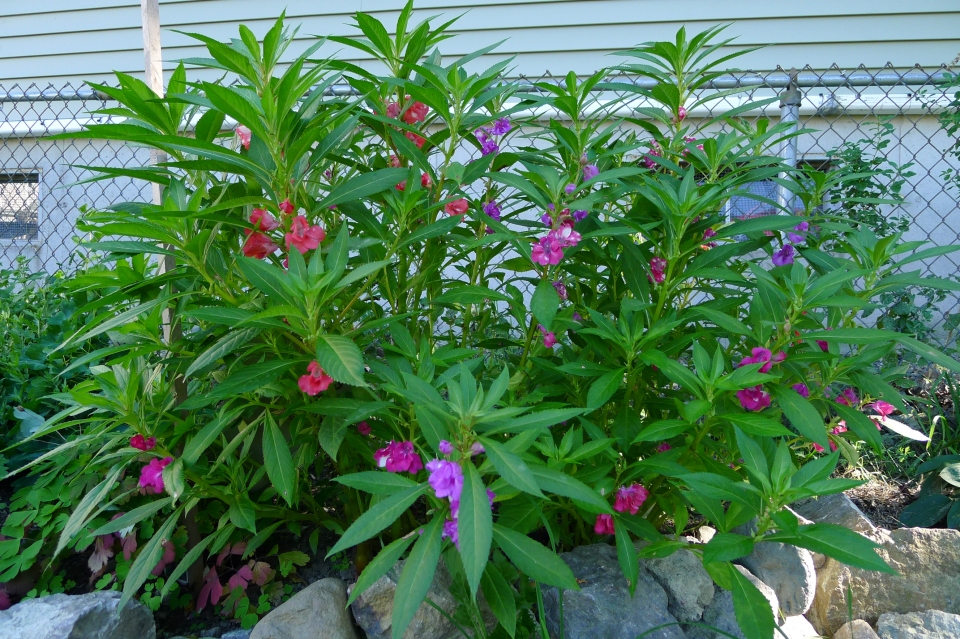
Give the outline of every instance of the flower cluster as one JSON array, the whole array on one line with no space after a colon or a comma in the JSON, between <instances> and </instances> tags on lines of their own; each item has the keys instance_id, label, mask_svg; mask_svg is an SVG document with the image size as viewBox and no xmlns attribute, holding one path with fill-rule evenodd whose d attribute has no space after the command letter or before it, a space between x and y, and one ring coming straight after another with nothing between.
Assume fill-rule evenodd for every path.
<instances>
[{"instance_id":1,"label":"flower cluster","mask_svg":"<svg viewBox=\"0 0 960 639\"><path fill-rule=\"evenodd\" d=\"M793 231L787 233L787 237L792 244L785 244L778 250L773 253L772 259L774 266L786 266L794 264L796 253L795 245L805 241L805 235L809 229L809 222L803 221L794 227Z\"/></svg>"},{"instance_id":2,"label":"flower cluster","mask_svg":"<svg viewBox=\"0 0 960 639\"><path fill-rule=\"evenodd\" d=\"M264 259L275 252L280 248L268 234L280 228L282 223L268 211L261 208L255 208L251 213L249 220L253 228L243 230L247 238L242 246L242 252L247 258ZM296 210L288 198L279 204L278 209L290 220L289 229L284 235L287 253L294 247L302 254L319 247L326 236L325 230L318 225L311 225L303 214L288 218Z\"/></svg>"},{"instance_id":3,"label":"flower cluster","mask_svg":"<svg viewBox=\"0 0 960 639\"><path fill-rule=\"evenodd\" d=\"M785 360L787 356L785 352L780 352L773 356L771 351L762 347L756 347L751 349L751 356L742 358L739 364L740 367L752 364L762 364L759 370L760 373L766 373L771 369L774 364L777 364Z\"/></svg>"},{"instance_id":4,"label":"flower cluster","mask_svg":"<svg viewBox=\"0 0 960 639\"><path fill-rule=\"evenodd\" d=\"M534 262L543 266L559 264L563 257L563 249L569 247L576 246L583 237L574 229L574 222L572 218L565 217L557 228L552 229L547 235L539 239L532 249L531 257Z\"/></svg>"},{"instance_id":5,"label":"flower cluster","mask_svg":"<svg viewBox=\"0 0 960 639\"><path fill-rule=\"evenodd\" d=\"M476 137L481 146L481 154L484 156L499 152L499 141L501 137L511 130L512 126L510 122L507 118L499 118L489 127L480 127L475 132Z\"/></svg>"},{"instance_id":6,"label":"flower cluster","mask_svg":"<svg viewBox=\"0 0 960 639\"><path fill-rule=\"evenodd\" d=\"M378 467L384 468L389 472L397 473L404 472L415 474L422 470L424 466L411 441L390 441L388 445L374 453L374 459Z\"/></svg>"}]
</instances>

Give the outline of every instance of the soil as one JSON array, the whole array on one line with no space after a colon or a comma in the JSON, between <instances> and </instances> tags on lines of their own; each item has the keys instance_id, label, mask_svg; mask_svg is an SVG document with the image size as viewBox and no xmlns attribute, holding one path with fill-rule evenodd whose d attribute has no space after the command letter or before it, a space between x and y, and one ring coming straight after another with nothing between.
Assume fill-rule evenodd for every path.
<instances>
[{"instance_id":1,"label":"soil","mask_svg":"<svg viewBox=\"0 0 960 639\"><path fill-rule=\"evenodd\" d=\"M846 491L846 495L853 501L876 526L891 530L902 527L898 517L903 509L916 499L920 482L883 476L878 473L869 473L860 468L846 475L853 479L867 480L865 484Z\"/></svg>"}]
</instances>

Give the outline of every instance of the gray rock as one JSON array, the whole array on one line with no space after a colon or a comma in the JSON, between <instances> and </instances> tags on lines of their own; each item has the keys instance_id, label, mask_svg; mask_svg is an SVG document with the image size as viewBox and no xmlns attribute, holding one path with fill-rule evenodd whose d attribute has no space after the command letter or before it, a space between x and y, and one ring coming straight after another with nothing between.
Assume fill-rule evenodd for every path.
<instances>
[{"instance_id":1,"label":"gray rock","mask_svg":"<svg viewBox=\"0 0 960 639\"><path fill-rule=\"evenodd\" d=\"M705 609L701 623L739 638L745 639L736 619L733 601L732 592L722 589L718 589L710 605ZM775 592L742 566L734 566L739 571L751 581L767 599L772 611L776 620L780 607ZM724 635L709 628L700 626L690 626L685 629L687 639L729 639Z\"/></svg>"},{"instance_id":2,"label":"gray rock","mask_svg":"<svg viewBox=\"0 0 960 639\"><path fill-rule=\"evenodd\" d=\"M780 625L780 633L775 633L775 638L785 637L785 639L818 639L820 635L805 617L799 615L795 616L787 617L783 624Z\"/></svg>"},{"instance_id":3,"label":"gray rock","mask_svg":"<svg viewBox=\"0 0 960 639\"><path fill-rule=\"evenodd\" d=\"M400 561L382 577L359 596L351 605L355 620L365 633L368 639L391 639L391 632L394 595L405 561ZM402 639L462 639L462 635L455 625L424 600L404 634ZM450 591L452 579L442 560L426 596L451 617L455 614L458 605ZM480 594L479 602L482 615L488 631L496 627L496 619Z\"/></svg>"},{"instance_id":4,"label":"gray rock","mask_svg":"<svg viewBox=\"0 0 960 639\"><path fill-rule=\"evenodd\" d=\"M735 561L746 568L776 593L782 611L785 616L803 615L810 609L813 603L817 585L817 574L812 554L808 550L779 542L761 542L756 544L752 553ZM757 529L755 520L734 528L733 532L744 535L753 535Z\"/></svg>"},{"instance_id":5,"label":"gray rock","mask_svg":"<svg viewBox=\"0 0 960 639\"><path fill-rule=\"evenodd\" d=\"M633 639L652 628L665 624L677 624L677 619L668 612L668 594L641 563L635 594L631 599L627 582L620 570L615 549L607 544L596 544L577 548L560 556L569 565L580 585L580 591L563 590L564 639ZM551 588L544 592L544 604L548 631L554 636L559 636L558 589ZM645 639L686 639L679 625L672 625L644 635Z\"/></svg>"},{"instance_id":6,"label":"gray rock","mask_svg":"<svg viewBox=\"0 0 960 639\"><path fill-rule=\"evenodd\" d=\"M249 639L253 636L251 630L243 629L236 629L222 634L219 639ZM275 610L278 610L287 604L283 604ZM273 610L268 616L274 612Z\"/></svg>"},{"instance_id":7,"label":"gray rock","mask_svg":"<svg viewBox=\"0 0 960 639\"><path fill-rule=\"evenodd\" d=\"M793 510L816 523L829 523L843 526L866 535L873 535L877 533L877 528L857 506L844 493L838 493L814 498L804 499L792 505Z\"/></svg>"},{"instance_id":8,"label":"gray rock","mask_svg":"<svg viewBox=\"0 0 960 639\"><path fill-rule=\"evenodd\" d=\"M155 625L151 612L139 602L130 600L118 615L118 607L121 594L115 591L102 591L81 595L58 594L40 598L24 600L5 611L0 612L0 639L154 639L156 635Z\"/></svg>"},{"instance_id":9,"label":"gray rock","mask_svg":"<svg viewBox=\"0 0 960 639\"><path fill-rule=\"evenodd\" d=\"M700 559L690 551L682 549L667 557L641 559L641 563L668 594L668 610L679 622L696 622L700 620L706 607L712 601L715 591L713 581L704 568ZM639 542L638 549L647 543Z\"/></svg>"},{"instance_id":10,"label":"gray rock","mask_svg":"<svg viewBox=\"0 0 960 639\"><path fill-rule=\"evenodd\" d=\"M952 614L934 610L904 614L888 613L882 614L879 618L877 625L877 633L881 639L943 639L960 637L960 615Z\"/></svg>"},{"instance_id":11,"label":"gray rock","mask_svg":"<svg viewBox=\"0 0 960 639\"><path fill-rule=\"evenodd\" d=\"M875 624L882 613L908 613L927 610L937 610L960 615L960 531L944 529L903 528L888 532L878 529L877 541L881 544L876 552L900 574L895 575L852 568L830 558L819 571L816 599L808 618L823 635L832 635L842 625L851 619L848 612L847 597L849 592L854 617Z\"/></svg>"},{"instance_id":12,"label":"gray rock","mask_svg":"<svg viewBox=\"0 0 960 639\"><path fill-rule=\"evenodd\" d=\"M335 578L327 578L313 583L273 610L260 620L249 634L249 639L315 639L320 636L329 639L357 639L357 635L346 607L347 599L347 588L344 582ZM232 632L223 635L220 639L228 639ZM248 639L245 637L236 637L236 639Z\"/></svg>"},{"instance_id":13,"label":"gray rock","mask_svg":"<svg viewBox=\"0 0 960 639\"><path fill-rule=\"evenodd\" d=\"M833 637L833 639L879 639L876 633L870 625L865 621L857 619L849 622L840 627Z\"/></svg>"}]
</instances>

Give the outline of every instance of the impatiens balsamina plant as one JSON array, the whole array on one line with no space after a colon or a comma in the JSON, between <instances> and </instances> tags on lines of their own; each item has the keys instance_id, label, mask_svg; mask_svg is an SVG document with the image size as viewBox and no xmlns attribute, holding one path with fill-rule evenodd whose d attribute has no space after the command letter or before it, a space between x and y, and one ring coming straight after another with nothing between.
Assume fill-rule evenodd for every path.
<instances>
[{"instance_id":1,"label":"impatiens balsamina plant","mask_svg":"<svg viewBox=\"0 0 960 639\"><path fill-rule=\"evenodd\" d=\"M109 123L92 125L80 136L123 141L161 151L158 165L134 169L101 168L104 177L131 176L161 186L163 203L135 202L85 213L83 227L115 263L75 284L100 291L98 319L69 339L66 347L106 334L112 345L97 352L93 378L60 397L67 407L33 438L56 443L28 469L42 478L71 468L64 480L81 493L51 552L88 548L97 536L139 529L142 541L122 582L125 599L135 595L153 573L204 590L204 604L251 576L243 573L224 588L213 557L247 538L246 554L283 529L317 542L320 527L338 534L330 554L355 548L356 596L405 556L392 618L392 637L399 638L423 600L440 559L475 600L480 590L508 635L518 628L514 591L535 583L575 590L579 585L558 553L581 544L613 542L631 589L638 576L638 558L691 549L719 586L732 590L740 625L750 638L772 637L775 622L763 597L731 564L763 540L794 544L864 569L891 571L864 537L836 525L801 525L786 506L797 499L842 491L857 482L830 478L841 453L853 458L857 441L878 448L886 412L871 419L866 405L903 406L893 375L872 367L898 343L953 371L957 363L907 335L863 327L878 295L912 286L953 287L903 269L932 251L853 227L821 206L828 183L782 164L775 154L788 129L738 117L759 105L746 104L718 117L693 121L692 113L720 95L706 89L724 63L716 30L624 51L628 64L590 76L524 86L503 79L508 62L470 73L484 51L443 59L435 46L449 36L426 21L412 28L407 5L393 34L367 14L354 17L363 37L326 39L376 58L385 75L316 54L322 39L282 70L278 63L292 38L279 20L261 42L246 28L228 45L199 35L212 57L186 62L226 73L225 82L188 82L181 66L160 99L137 80L118 73L120 88L97 86L119 103ZM768 178L797 193L806 211L732 222L722 212L727 199ZM720 532L706 545L683 537L693 511ZM140 254L173 258L175 267L160 271ZM652 90L614 77L656 79ZM755 519L752 535L732 532ZM175 324L164 338L164 316Z\"/></svg>"}]
</instances>

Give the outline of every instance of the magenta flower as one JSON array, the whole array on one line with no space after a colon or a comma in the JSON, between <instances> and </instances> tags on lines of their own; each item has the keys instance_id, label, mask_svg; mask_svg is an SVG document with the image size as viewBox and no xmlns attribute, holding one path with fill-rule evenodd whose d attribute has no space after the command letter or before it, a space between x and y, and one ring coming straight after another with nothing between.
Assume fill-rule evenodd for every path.
<instances>
[{"instance_id":1,"label":"magenta flower","mask_svg":"<svg viewBox=\"0 0 960 639\"><path fill-rule=\"evenodd\" d=\"M533 247L531 256L533 261L538 264L545 266L550 265L557 265L563 257L562 245L552 232L539 240Z\"/></svg>"},{"instance_id":2,"label":"magenta flower","mask_svg":"<svg viewBox=\"0 0 960 639\"><path fill-rule=\"evenodd\" d=\"M652 142L650 145L650 150L644 157L643 162L647 169L654 169L657 167L657 163L651 157L662 157L662 152L658 143Z\"/></svg>"},{"instance_id":3,"label":"magenta flower","mask_svg":"<svg viewBox=\"0 0 960 639\"><path fill-rule=\"evenodd\" d=\"M389 472L399 473L404 471L414 475L423 468L422 460L415 451L413 443L409 441L403 441L399 442L391 441L386 447L378 450L373 454L379 468L384 468Z\"/></svg>"},{"instance_id":4,"label":"magenta flower","mask_svg":"<svg viewBox=\"0 0 960 639\"><path fill-rule=\"evenodd\" d=\"M566 301L568 298L568 294L565 285L562 281L555 281L551 284L555 289L559 297L562 301Z\"/></svg>"},{"instance_id":5,"label":"magenta flower","mask_svg":"<svg viewBox=\"0 0 960 639\"><path fill-rule=\"evenodd\" d=\"M449 538L458 550L460 549L458 535L458 522L452 519L448 519L443 526L441 538Z\"/></svg>"},{"instance_id":6,"label":"magenta flower","mask_svg":"<svg viewBox=\"0 0 960 639\"><path fill-rule=\"evenodd\" d=\"M771 398L768 392L763 389L762 384L751 388L737 390L736 395L742 406L745 410L752 411L759 411L771 405Z\"/></svg>"},{"instance_id":7,"label":"magenta flower","mask_svg":"<svg viewBox=\"0 0 960 639\"><path fill-rule=\"evenodd\" d=\"M668 451L672 449L671 445L669 443L663 442L658 445L656 449L658 453L663 453Z\"/></svg>"},{"instance_id":8,"label":"magenta flower","mask_svg":"<svg viewBox=\"0 0 960 639\"><path fill-rule=\"evenodd\" d=\"M298 380L298 387L305 393L309 395L314 396L326 390L333 382L333 378L326 373L316 360L312 360L307 368L307 374L301 376Z\"/></svg>"},{"instance_id":9,"label":"magenta flower","mask_svg":"<svg viewBox=\"0 0 960 639\"><path fill-rule=\"evenodd\" d=\"M838 435L848 431L846 424L844 420L838 421L838 425L831 430L831 434Z\"/></svg>"},{"instance_id":10,"label":"magenta flower","mask_svg":"<svg viewBox=\"0 0 960 639\"><path fill-rule=\"evenodd\" d=\"M512 126L510 122L507 118L500 118L494 121L493 126L488 129L490 134L496 136L500 136L504 135L511 130Z\"/></svg>"},{"instance_id":11,"label":"magenta flower","mask_svg":"<svg viewBox=\"0 0 960 639\"><path fill-rule=\"evenodd\" d=\"M608 514L599 514L596 519L594 529L596 534L601 535L610 535L615 534L615 530L612 516Z\"/></svg>"},{"instance_id":12,"label":"magenta flower","mask_svg":"<svg viewBox=\"0 0 960 639\"><path fill-rule=\"evenodd\" d=\"M538 327L543 336L543 343L546 348L551 348L558 343L554 332L548 331L543 325L539 325Z\"/></svg>"},{"instance_id":13,"label":"magenta flower","mask_svg":"<svg viewBox=\"0 0 960 639\"><path fill-rule=\"evenodd\" d=\"M751 364L761 363L764 365L759 369L761 373L766 373L772 365L771 361L772 357L771 351L762 347L755 347L751 349L751 356L744 358L740 361L739 366L745 366Z\"/></svg>"},{"instance_id":14,"label":"magenta flower","mask_svg":"<svg viewBox=\"0 0 960 639\"><path fill-rule=\"evenodd\" d=\"M597 166L592 164L588 164L582 168L583 181L587 181L595 177L599 174L599 170Z\"/></svg>"},{"instance_id":15,"label":"magenta flower","mask_svg":"<svg viewBox=\"0 0 960 639\"><path fill-rule=\"evenodd\" d=\"M667 266L667 260L661 257L653 257L649 262L651 274L648 278L652 283L659 284L664 282L665 278L665 270Z\"/></svg>"},{"instance_id":16,"label":"magenta flower","mask_svg":"<svg viewBox=\"0 0 960 639\"><path fill-rule=\"evenodd\" d=\"M792 386L792 389L805 398L809 398L810 394L809 389L806 384L802 383L797 383Z\"/></svg>"},{"instance_id":17,"label":"magenta flower","mask_svg":"<svg viewBox=\"0 0 960 639\"><path fill-rule=\"evenodd\" d=\"M875 411L884 417L886 417L894 413L895 407L891 404L881 400L878 400L870 404L867 404L866 407Z\"/></svg>"},{"instance_id":18,"label":"magenta flower","mask_svg":"<svg viewBox=\"0 0 960 639\"><path fill-rule=\"evenodd\" d=\"M823 340L815 340L816 343L823 352L828 352L828 342Z\"/></svg>"},{"instance_id":19,"label":"magenta flower","mask_svg":"<svg viewBox=\"0 0 960 639\"><path fill-rule=\"evenodd\" d=\"M436 459L427 463L426 467L430 474L428 480L437 498L449 498L451 502L459 502L463 486L463 472L459 464L449 461Z\"/></svg>"},{"instance_id":20,"label":"magenta flower","mask_svg":"<svg viewBox=\"0 0 960 639\"><path fill-rule=\"evenodd\" d=\"M453 451L453 446L449 441L445 440L441 440L438 445L439 450L442 454L446 455L450 455Z\"/></svg>"},{"instance_id":21,"label":"magenta flower","mask_svg":"<svg viewBox=\"0 0 960 639\"><path fill-rule=\"evenodd\" d=\"M143 438L145 437L141 434L135 434L130 441L130 446L143 451L149 451L156 447L156 437Z\"/></svg>"},{"instance_id":22,"label":"magenta flower","mask_svg":"<svg viewBox=\"0 0 960 639\"><path fill-rule=\"evenodd\" d=\"M372 430L367 421L361 421L357 426L358 432L363 436L368 436L371 434Z\"/></svg>"},{"instance_id":23,"label":"magenta flower","mask_svg":"<svg viewBox=\"0 0 960 639\"><path fill-rule=\"evenodd\" d=\"M678 109L677 113L675 117L675 122L679 123L685 119L687 112L685 106L681 105Z\"/></svg>"},{"instance_id":24,"label":"magenta flower","mask_svg":"<svg viewBox=\"0 0 960 639\"><path fill-rule=\"evenodd\" d=\"M644 501L649 497L649 491L640 484L635 483L631 485L619 488L616 495L614 509L618 512L624 512L628 511L632 514L637 514Z\"/></svg>"},{"instance_id":25,"label":"magenta flower","mask_svg":"<svg viewBox=\"0 0 960 639\"><path fill-rule=\"evenodd\" d=\"M776 266L784 266L793 264L795 251L794 247L790 244L786 244L779 250L775 252L772 257L773 264Z\"/></svg>"},{"instance_id":26,"label":"magenta flower","mask_svg":"<svg viewBox=\"0 0 960 639\"><path fill-rule=\"evenodd\" d=\"M801 235L797 233L806 233L809 228L809 224L807 221L803 221L794 227L793 231L786 233L789 241L796 244L803 243L806 239L805 235Z\"/></svg>"},{"instance_id":27,"label":"magenta flower","mask_svg":"<svg viewBox=\"0 0 960 639\"><path fill-rule=\"evenodd\" d=\"M579 222L585 219L589 215L588 211L584 210L574 210L572 213L572 218L575 222Z\"/></svg>"},{"instance_id":28,"label":"magenta flower","mask_svg":"<svg viewBox=\"0 0 960 639\"><path fill-rule=\"evenodd\" d=\"M556 241L560 243L561 248L576 246L580 242L582 238L578 232L574 230L574 222L568 218L564 220L558 228L551 231L550 235L552 235Z\"/></svg>"},{"instance_id":29,"label":"magenta flower","mask_svg":"<svg viewBox=\"0 0 960 639\"><path fill-rule=\"evenodd\" d=\"M859 400L854 389L850 387L846 387L843 391L835 400L837 403L848 406L853 406L859 403Z\"/></svg>"},{"instance_id":30,"label":"magenta flower","mask_svg":"<svg viewBox=\"0 0 960 639\"><path fill-rule=\"evenodd\" d=\"M704 231L703 238L705 240L707 240L716 236L717 232L711 227L712 228L708 228Z\"/></svg>"},{"instance_id":31,"label":"magenta flower","mask_svg":"<svg viewBox=\"0 0 960 639\"><path fill-rule=\"evenodd\" d=\"M284 214L288 215L293 213L295 209L288 197L282 201L278 206L279 210Z\"/></svg>"},{"instance_id":32,"label":"magenta flower","mask_svg":"<svg viewBox=\"0 0 960 639\"><path fill-rule=\"evenodd\" d=\"M576 190L576 186L574 183L570 183L566 185L564 190L567 195L571 194Z\"/></svg>"},{"instance_id":33,"label":"magenta flower","mask_svg":"<svg viewBox=\"0 0 960 639\"><path fill-rule=\"evenodd\" d=\"M173 461L173 457L167 457L161 460L157 458L152 458L148 464L142 467L139 480L139 486L146 488L148 493L152 488L153 494L159 494L163 492L164 488L164 482L162 476L163 469Z\"/></svg>"}]
</instances>

